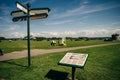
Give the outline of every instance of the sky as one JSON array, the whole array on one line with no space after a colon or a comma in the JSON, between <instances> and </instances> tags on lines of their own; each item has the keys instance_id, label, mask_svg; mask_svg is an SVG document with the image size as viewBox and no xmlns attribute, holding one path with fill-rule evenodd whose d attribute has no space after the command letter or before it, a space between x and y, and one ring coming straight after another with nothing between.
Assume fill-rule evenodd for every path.
<instances>
[{"instance_id":1,"label":"sky","mask_svg":"<svg viewBox=\"0 0 120 80\"><path fill-rule=\"evenodd\" d=\"M19 2L25 6L29 2L31 6L30 8L50 8L50 12L48 13L48 17L44 19L30 20L30 34L34 36L43 37L109 37L113 34L118 33L116 34L120 34L120 0L18 0L18 2ZM15 0L0 0L0 37L13 38L22 38L26 36L27 34L27 21L15 22L12 21L12 20L14 16L12 16L9 14L13 11L15 11L19 10L16 6L15 2L17 1ZM19 15L22 16L24 15Z\"/></svg>"}]
</instances>

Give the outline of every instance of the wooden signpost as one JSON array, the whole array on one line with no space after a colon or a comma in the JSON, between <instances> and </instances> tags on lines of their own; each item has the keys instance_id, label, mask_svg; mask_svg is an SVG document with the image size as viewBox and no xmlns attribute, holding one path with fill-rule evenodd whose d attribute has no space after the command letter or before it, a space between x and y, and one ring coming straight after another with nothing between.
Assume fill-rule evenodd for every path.
<instances>
[{"instance_id":1,"label":"wooden signpost","mask_svg":"<svg viewBox=\"0 0 120 80\"><path fill-rule=\"evenodd\" d=\"M30 53L30 20L42 19L47 17L49 15L47 13L51 10L48 8L40 8L30 9L30 4L29 3L25 5L27 6L25 6L23 5L17 1L16 4L17 8L21 10L16 11L12 11L11 14L11 16L16 16L11 20L14 22L26 21L27 19L27 39L28 53L28 66L32 65L31 64ZM20 15L24 15L25 16L20 16Z\"/></svg>"}]
</instances>

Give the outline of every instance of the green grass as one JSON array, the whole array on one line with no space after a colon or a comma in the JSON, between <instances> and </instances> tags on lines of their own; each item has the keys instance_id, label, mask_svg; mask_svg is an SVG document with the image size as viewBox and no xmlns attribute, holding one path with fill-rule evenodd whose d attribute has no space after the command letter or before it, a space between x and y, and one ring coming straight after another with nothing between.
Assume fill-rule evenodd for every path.
<instances>
[{"instance_id":1,"label":"green grass","mask_svg":"<svg viewBox=\"0 0 120 80\"><path fill-rule=\"evenodd\" d=\"M27 49L27 45L26 41L16 41L10 42L7 40L3 40L5 41L0 42L0 49L2 49L4 53L15 51L19 51L22 50Z\"/></svg>"},{"instance_id":2,"label":"green grass","mask_svg":"<svg viewBox=\"0 0 120 80\"><path fill-rule=\"evenodd\" d=\"M32 62L32 64L29 68L25 67L27 64L27 58L25 58L13 60L2 62L0 62L0 79L11 80L49 80L51 79L45 78L45 76L51 69L54 70L61 71L69 73L68 77L72 76L71 75L71 68L69 67L57 65L58 61L67 53L65 52L61 52L59 53L55 53L47 54L36 56L31 58ZM98 47L96 48L83 49L71 51L69 52L84 53L88 53L89 55L87 62L84 68L84 69L77 68L76 73L76 77L80 80L119 80L120 78L120 45L115 45L113 46ZM59 77L61 77L60 75Z\"/></svg>"},{"instance_id":3,"label":"green grass","mask_svg":"<svg viewBox=\"0 0 120 80\"><path fill-rule=\"evenodd\" d=\"M83 46L90 45L99 44L116 42L120 42L120 41L111 41L113 42L109 41L111 42L107 41L109 42L105 42L102 40L96 40L82 41L73 41L67 40L67 46L50 46L50 41L42 40L44 41L32 41L31 39L31 49L46 49L59 48L70 47ZM3 40L5 41L0 42L0 49L2 49L4 53L6 53L14 51L18 51L27 49L27 41L25 40L19 40L10 42L7 40Z\"/></svg>"}]
</instances>

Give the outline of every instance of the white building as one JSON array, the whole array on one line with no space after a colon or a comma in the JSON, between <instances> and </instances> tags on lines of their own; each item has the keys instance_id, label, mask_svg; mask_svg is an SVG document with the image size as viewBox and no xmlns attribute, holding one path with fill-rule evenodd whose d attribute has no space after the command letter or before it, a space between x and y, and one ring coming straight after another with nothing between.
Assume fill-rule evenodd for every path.
<instances>
[{"instance_id":1,"label":"white building","mask_svg":"<svg viewBox=\"0 0 120 80\"><path fill-rule=\"evenodd\" d=\"M118 37L117 35L117 40L120 40L120 34Z\"/></svg>"}]
</instances>

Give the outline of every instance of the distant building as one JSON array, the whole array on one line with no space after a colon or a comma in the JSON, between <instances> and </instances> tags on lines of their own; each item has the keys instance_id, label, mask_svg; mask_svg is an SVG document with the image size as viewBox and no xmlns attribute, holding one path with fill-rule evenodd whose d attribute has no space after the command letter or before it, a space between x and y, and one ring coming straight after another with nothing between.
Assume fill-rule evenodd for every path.
<instances>
[{"instance_id":1,"label":"distant building","mask_svg":"<svg viewBox=\"0 0 120 80\"><path fill-rule=\"evenodd\" d=\"M118 34L112 34L111 36L112 40L120 40L120 35Z\"/></svg>"},{"instance_id":2,"label":"distant building","mask_svg":"<svg viewBox=\"0 0 120 80\"><path fill-rule=\"evenodd\" d=\"M117 40L120 40L120 34L117 38Z\"/></svg>"}]
</instances>

